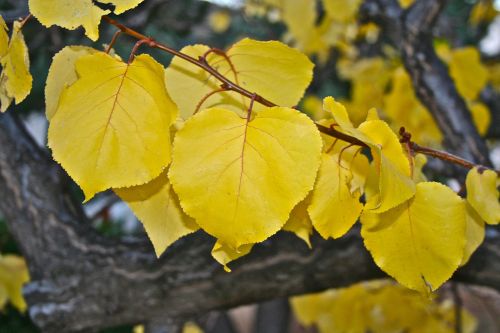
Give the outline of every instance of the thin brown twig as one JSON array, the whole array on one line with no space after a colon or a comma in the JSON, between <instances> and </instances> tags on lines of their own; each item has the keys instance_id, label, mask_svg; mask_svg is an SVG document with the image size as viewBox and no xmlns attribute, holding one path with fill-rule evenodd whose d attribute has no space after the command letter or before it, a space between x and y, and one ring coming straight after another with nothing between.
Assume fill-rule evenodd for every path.
<instances>
[{"instance_id":1,"label":"thin brown twig","mask_svg":"<svg viewBox=\"0 0 500 333\"><path fill-rule=\"evenodd\" d=\"M268 107L279 106L260 95L249 91L225 77L214 68L210 66L206 60L206 55L212 52L217 53L217 49L210 49L202 56L197 59L193 57L162 44L149 37L142 34L126 26L107 16L103 16L104 20L110 24L115 26L122 32L139 40L130 58L141 44L146 44L153 48L159 49L178 57L206 71L222 83L220 87L224 87L228 91L234 91L252 100L252 102L257 102ZM491 169L484 166L479 165L449 153L422 146L410 141L407 143L413 151L422 154L440 159L444 161L456 164L469 169L476 167ZM357 146L368 147L366 143L356 138L341 132L331 127L327 127L316 123L318 130L323 133ZM494 170L498 174L500 175L500 171Z\"/></svg>"},{"instance_id":2,"label":"thin brown twig","mask_svg":"<svg viewBox=\"0 0 500 333\"><path fill-rule=\"evenodd\" d=\"M111 41L107 47L105 52L108 54L109 54L112 48L121 34L123 34L124 33L120 30L117 30L113 36Z\"/></svg>"},{"instance_id":3,"label":"thin brown twig","mask_svg":"<svg viewBox=\"0 0 500 333\"><path fill-rule=\"evenodd\" d=\"M202 105L206 102L207 99L216 94L219 93L224 92L229 90L221 86L221 88L220 89L214 90L209 93L202 98L197 105L193 115L197 114L200 110Z\"/></svg>"}]
</instances>

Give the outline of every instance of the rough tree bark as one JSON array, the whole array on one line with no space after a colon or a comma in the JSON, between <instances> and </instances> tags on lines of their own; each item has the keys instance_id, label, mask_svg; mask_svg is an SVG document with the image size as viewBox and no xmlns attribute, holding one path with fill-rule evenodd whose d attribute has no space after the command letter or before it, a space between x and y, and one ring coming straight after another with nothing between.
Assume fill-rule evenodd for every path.
<instances>
[{"instance_id":1,"label":"rough tree bark","mask_svg":"<svg viewBox=\"0 0 500 333\"><path fill-rule=\"evenodd\" d=\"M173 245L158 261L147 239L132 239L114 240L105 238L94 231L82 212L81 205L72 200L67 188L69 181L63 171L45 152L38 149L12 114L0 116L0 210L28 263L32 280L24 289L31 318L45 332L91 332L106 327L125 324L148 323L147 328L149 332L164 332L175 331L176 327L170 324L172 319L177 321L213 310L335 287L341 287L357 282L386 276L375 266L363 245L358 230L354 230L340 240L325 241L313 236L313 249L309 250L301 241L286 233L280 233L257 247L250 255L239 260L233 266L233 272L228 274L209 256L214 240L200 232L185 238ZM468 265L457 272L453 279L467 283L485 285L500 291L500 235L492 231ZM481 139L472 134L465 156L483 163ZM425 84L435 82L427 76L444 75L442 71L428 72L417 65L416 81ZM447 112L448 104L433 102L435 112ZM436 94L419 94L434 100L442 97ZM417 56L424 51L406 52L407 57ZM453 127L470 126L460 122L453 121ZM469 133L467 129L459 133Z\"/></svg>"},{"instance_id":2,"label":"rough tree bark","mask_svg":"<svg viewBox=\"0 0 500 333\"><path fill-rule=\"evenodd\" d=\"M488 148L480 136L472 120L471 114L464 99L458 92L446 66L437 55L433 45L432 32L439 15L448 2L447 0L420 0L415 2L413 6L406 10L401 9L397 0L366 0L362 8L362 18L366 21L372 21L380 25L393 44L400 48L405 66L412 79L414 90L421 101L432 114L445 138L443 143L449 151L480 164L490 166Z\"/></svg>"}]
</instances>

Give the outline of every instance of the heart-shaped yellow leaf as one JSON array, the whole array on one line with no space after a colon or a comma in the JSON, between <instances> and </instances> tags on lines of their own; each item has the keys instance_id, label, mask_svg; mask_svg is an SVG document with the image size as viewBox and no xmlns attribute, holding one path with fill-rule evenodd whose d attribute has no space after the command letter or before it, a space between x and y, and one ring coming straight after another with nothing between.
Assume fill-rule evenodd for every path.
<instances>
[{"instance_id":1,"label":"heart-shaped yellow leaf","mask_svg":"<svg viewBox=\"0 0 500 333\"><path fill-rule=\"evenodd\" d=\"M157 177L170 162L170 138L169 127L176 118L177 109L165 90L163 67L148 55L139 55L131 64L127 64L102 52L80 58L76 63L76 69L79 79L62 93L56 113L51 120L49 128L48 141L54 157L83 190L88 201L95 193L111 188L127 187L144 184Z\"/></svg>"},{"instance_id":2,"label":"heart-shaped yellow leaf","mask_svg":"<svg viewBox=\"0 0 500 333\"><path fill-rule=\"evenodd\" d=\"M424 293L435 290L451 277L462 261L466 241L465 237L466 227L464 201L449 188L439 183L427 182L417 183L415 196L411 199L390 210L381 214L366 213L361 216L362 228L362 235L365 245L380 268L393 277L404 286Z\"/></svg>"},{"instance_id":3,"label":"heart-shaped yellow leaf","mask_svg":"<svg viewBox=\"0 0 500 333\"><path fill-rule=\"evenodd\" d=\"M169 177L186 213L194 218L205 231L218 238L221 243L235 249L244 244L261 242L282 228L294 206L304 199L313 186L319 164L322 143L318 130L308 117L293 109L278 107L265 109L257 114L254 119L245 119L230 111L218 108L205 110L188 120L176 136L174 141L173 162L169 173Z\"/></svg>"}]
</instances>

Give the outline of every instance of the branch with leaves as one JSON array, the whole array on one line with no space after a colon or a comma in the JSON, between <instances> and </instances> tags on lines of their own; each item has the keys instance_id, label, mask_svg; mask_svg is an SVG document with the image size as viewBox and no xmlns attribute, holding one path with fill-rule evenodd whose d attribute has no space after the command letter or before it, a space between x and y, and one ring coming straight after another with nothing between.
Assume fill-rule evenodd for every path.
<instances>
[{"instance_id":1,"label":"branch with leaves","mask_svg":"<svg viewBox=\"0 0 500 333\"><path fill-rule=\"evenodd\" d=\"M469 124L471 136L465 151L470 161L448 153L416 144L404 129L399 138L373 108L361 122L353 121L348 107L329 96L318 109L328 116L316 123L295 108L312 79L313 64L304 54L279 42L243 39L224 51L196 44L177 51L106 16L107 12L88 2L85 8L100 15L65 18L36 0L32 0L33 16L46 25L58 25L72 29L82 24L91 40L97 39L100 17L119 29L105 52L82 46L67 46L54 57L46 85L47 117L50 123L48 138L53 158L82 189L88 201L98 192L113 189L131 208L144 225L159 260L154 258L146 244L108 241L77 222L83 220L79 206L69 202L66 193L52 177L63 172L41 152L32 152L27 139L17 142L12 138L23 135L10 115L2 116L0 140L10 147L0 154L2 190L8 199L0 203L14 236L21 244L34 279L25 291L32 318L47 331L96 329L120 323L147 322L154 328L166 312L170 318L190 316L212 309L329 287L382 276L363 247L367 248L376 265L407 288L431 294L460 268L457 279L485 278L482 283L498 288L498 265L484 266L470 259L485 237L485 224L499 224L498 173L472 161L489 165L477 131ZM442 115L445 103L432 92L436 83L425 64L438 69L438 82L451 82L418 25L423 20L431 26L445 3L422 1L406 10L405 61L414 83L423 86L419 96ZM25 98L31 86L27 49L21 30L26 21L15 23L12 37L1 35L2 67L2 109ZM426 155L468 168L466 200L444 185L428 181L422 170ZM139 39L125 62L111 50L122 34ZM175 55L167 70L148 54L137 54L143 45ZM496 263L499 251L489 238L481 250L484 257ZM284 236L269 239L280 230L293 232L313 249L309 250ZM136 0L127 5L116 3L115 14L131 9L142 1ZM149 294L147 314L143 311L145 302L123 308L133 300L142 299ZM456 90L443 95L465 108ZM352 227L359 219L365 247ZM228 271L230 261L233 272L228 274L208 257L208 253ZM266 272L278 270L282 273L269 281ZM312 235L314 229L325 239L341 239L330 243ZM451 128L451 136L456 147L456 126ZM421 16L421 10L430 8L433 15ZM201 228L212 237L199 233L187 237ZM53 201L47 193L61 193ZM23 243L23 237L31 237L35 241ZM415 41L427 41L421 49ZM433 60L423 64L414 58ZM244 293L234 285L247 286ZM105 316L94 311L106 308ZM74 267L75 260L86 264ZM24 76L16 70L20 63ZM201 301L192 303L193 294ZM16 163L28 166L18 170Z\"/></svg>"},{"instance_id":2,"label":"branch with leaves","mask_svg":"<svg viewBox=\"0 0 500 333\"><path fill-rule=\"evenodd\" d=\"M153 38L146 36L126 26L107 16L103 16L104 20L118 28L119 30L109 45L110 49L116 41L115 37L122 33L133 37L139 40L131 54L131 58L135 53L139 45L146 45L153 48L156 48L178 57L199 67L220 81L221 85L219 90L215 90L206 95L200 102L201 104L215 93L220 93L226 91L234 91L265 106L274 107L278 105L270 101L258 94L249 91L225 77L214 68L207 62L207 55L211 53L215 53L222 56L230 63L230 60L226 53L222 50L211 48L202 56L196 59L187 54L180 52L160 43L156 42ZM448 153L425 147L420 146L413 142L412 145L415 152L421 153L447 162L456 164L468 169L476 167L488 169L490 168L466 160ZM329 127L316 123L318 130L325 134L357 146L368 147L363 141L336 130L334 126ZM197 107L195 112L199 111L200 107Z\"/></svg>"}]
</instances>

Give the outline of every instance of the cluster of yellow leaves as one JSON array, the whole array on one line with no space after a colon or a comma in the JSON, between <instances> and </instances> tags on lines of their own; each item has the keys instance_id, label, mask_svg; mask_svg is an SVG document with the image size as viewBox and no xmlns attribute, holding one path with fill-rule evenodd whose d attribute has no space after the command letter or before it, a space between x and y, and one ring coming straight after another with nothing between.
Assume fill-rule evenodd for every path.
<instances>
[{"instance_id":1,"label":"cluster of yellow leaves","mask_svg":"<svg viewBox=\"0 0 500 333\"><path fill-rule=\"evenodd\" d=\"M374 107L381 111L382 117L388 121L396 131L403 125L412 135L413 140L424 145L439 146L442 139L442 135L430 113L420 102L416 96L409 76L402 65L389 54L387 59L379 57L360 59L346 55L337 64L339 73L342 78L351 81L351 98L343 102L348 106L352 120L356 124L360 124L364 119L369 108ZM472 47L450 50L444 43L437 46L438 55L448 64L451 76L455 82L459 92L466 100L479 133L484 135L490 126L491 118L488 107L479 101L479 93L485 87L489 80L488 72L485 66L481 64L478 50Z\"/></svg>"},{"instance_id":2,"label":"cluster of yellow leaves","mask_svg":"<svg viewBox=\"0 0 500 333\"><path fill-rule=\"evenodd\" d=\"M401 287L389 281L382 280L353 285L347 288L330 290L320 293L294 297L290 301L295 314L301 324L305 326L316 326L320 333L334 332L341 333L357 333L372 332L377 333L394 332L449 333L455 332L455 308L453 303L449 300L438 302ZM477 325L476 319L466 310L462 309L461 317L462 321L462 332L471 333L475 332Z\"/></svg>"},{"instance_id":3,"label":"cluster of yellow leaves","mask_svg":"<svg viewBox=\"0 0 500 333\"><path fill-rule=\"evenodd\" d=\"M67 29L73 30L81 26L85 29L85 33L91 40L96 41L99 36L99 32L98 27L100 23L102 16L109 14L110 10L103 10L91 0L29 0L29 7L30 11L44 26L49 27L53 25L57 25ZM120 14L139 5L143 0L100 0L99 3L104 4L109 4L114 5L114 14Z\"/></svg>"},{"instance_id":4,"label":"cluster of yellow leaves","mask_svg":"<svg viewBox=\"0 0 500 333\"><path fill-rule=\"evenodd\" d=\"M366 112L368 103L380 100L380 105L405 103L410 109L426 114L414 96L409 79L402 70L388 71L393 66L380 59L346 64L344 74L355 80L352 108L364 111L348 114L344 106L330 97L324 100L320 114L329 116L322 123L359 140L367 147L366 151L320 134L311 119L295 109L311 80L313 65L305 55L279 42L264 42L244 38L223 52L200 45L186 46L182 52L196 59L205 59L207 64L240 86L271 101L280 107L265 107L227 89L204 70L175 56L167 70L148 55L139 55L127 64L118 57L86 47L68 46L55 56L46 85L47 117L50 121L48 142L54 157L83 190L87 201L100 191L112 189L128 204L144 225L158 256L174 241L201 228L217 239L211 254L228 270L228 263L250 252L254 245L265 240L280 230L292 231L310 246L309 236L314 228L325 238L342 236L361 218L364 243L379 266L405 286L424 292L436 290L468 258L482 240L480 220L495 223L482 206L469 200L470 208L450 189L438 183L427 182L421 173L422 161L406 152L387 123L380 119L374 109ZM314 42L302 40L300 26L316 30L315 2L292 3L281 1L272 4L279 8L296 41L305 45ZM452 53L450 69L461 92L474 101L482 84L472 85L466 79L471 75L460 67L471 62L468 54ZM324 0L327 21L333 24L350 24L357 12L359 1L344 3ZM433 120L422 115L421 123L409 123L408 127L424 127ZM120 12L137 5L140 1L129 1L115 8ZM48 7L32 0L46 16L56 19ZM490 188L492 182L488 176L474 182ZM99 10L92 2L78 1L88 10ZM95 22L81 22L89 35ZM386 97L385 88L392 80L393 89ZM492 193L489 203L499 194Z\"/></svg>"},{"instance_id":5,"label":"cluster of yellow leaves","mask_svg":"<svg viewBox=\"0 0 500 333\"><path fill-rule=\"evenodd\" d=\"M171 161L171 141L170 128L177 118L178 110L166 91L163 67L148 55L139 55L129 64L123 63L120 59L87 47L71 46L65 48L55 56L49 72L46 87L46 108L49 121L49 145L52 149L54 157L83 190L88 201L95 193L111 188L121 197L129 203L140 219L148 221L145 228L153 239L158 254L178 238L197 229L197 225L185 216L179 206L178 199L171 189L165 169ZM171 223L164 227L166 218Z\"/></svg>"},{"instance_id":6,"label":"cluster of yellow leaves","mask_svg":"<svg viewBox=\"0 0 500 333\"><path fill-rule=\"evenodd\" d=\"M15 255L0 255L0 310L4 308L8 301L20 311L25 311L27 306L22 295L22 286L29 281L29 276L27 267L24 259Z\"/></svg>"},{"instance_id":7,"label":"cluster of yellow leaves","mask_svg":"<svg viewBox=\"0 0 500 333\"><path fill-rule=\"evenodd\" d=\"M14 99L17 105L24 100L31 91L33 79L29 71L29 59L28 50L21 29L23 24L18 21L14 22L12 35L10 41L7 33L8 29L4 20L0 15L0 62L2 67L2 71L0 75L0 111L5 112Z\"/></svg>"},{"instance_id":8,"label":"cluster of yellow leaves","mask_svg":"<svg viewBox=\"0 0 500 333\"><path fill-rule=\"evenodd\" d=\"M420 156L412 157L403 149L396 136L383 121L378 119L374 110L369 111L366 120L356 128L352 123L344 106L331 98L325 98L322 113L330 113L330 119L319 122L326 126L330 126L365 143L373 159L370 165L358 149L325 136L323 157L317 181L307 208L312 225L325 238L338 238L345 234L357 220L361 219L364 242L378 266L405 286L425 293L435 290L448 279L459 266L465 264L470 256L484 239L484 220L492 224L498 223L499 206L496 185L498 178L495 172L487 170L481 176L473 169L469 174L467 185L470 193L467 202L454 193L451 189L438 183L427 182L421 171L425 159ZM365 195L365 205L360 202L361 194ZM475 197L475 206L470 204L471 196Z\"/></svg>"},{"instance_id":9,"label":"cluster of yellow leaves","mask_svg":"<svg viewBox=\"0 0 500 333\"><path fill-rule=\"evenodd\" d=\"M192 116L201 100L218 88L217 83L202 70L175 58L167 70L147 55L139 55L129 65L117 58L90 48L71 46L65 48L55 56L49 72L46 88L47 117L50 121L49 142L54 158L82 188L88 201L95 193L111 188L128 204L143 223L158 256L178 238L202 228L218 239L213 251L214 258L224 264L249 252L253 244L264 240L285 226L292 209L312 190L319 165L322 142L314 123L306 116L290 107L298 103L311 80L313 65L304 55L278 42L261 42L245 39L230 47L225 56L213 52L207 56L208 63L250 91L258 93L284 107L267 108L257 104L248 115L249 101L231 92L214 94L204 102L202 111ZM196 58L208 51L208 47L196 45L183 50ZM169 153L173 134L175 135L173 154ZM172 127L178 116L177 105L181 115L176 128Z\"/></svg>"},{"instance_id":10,"label":"cluster of yellow leaves","mask_svg":"<svg viewBox=\"0 0 500 333\"><path fill-rule=\"evenodd\" d=\"M399 67L392 73L391 89L383 98L383 113L390 119L394 129L402 126L412 134L412 139L416 142L425 145L437 146L442 140L442 135L430 113L420 102L415 94L411 80L409 76L403 67Z\"/></svg>"},{"instance_id":11,"label":"cluster of yellow leaves","mask_svg":"<svg viewBox=\"0 0 500 333\"><path fill-rule=\"evenodd\" d=\"M317 54L321 62L326 61L331 47L350 48L349 44L359 37L371 39L378 37L378 29L372 24L360 26L356 21L356 16L362 1L358 0L343 1L333 0L321 0L325 14L318 23L318 1L314 0L246 0L246 14L257 15L269 12L274 20L282 21L288 27L288 32L283 38L286 42L290 42L296 47L307 54Z\"/></svg>"},{"instance_id":12,"label":"cluster of yellow leaves","mask_svg":"<svg viewBox=\"0 0 500 333\"><path fill-rule=\"evenodd\" d=\"M446 44L441 44L437 46L437 51L440 57L448 64L450 74L454 81L459 92L465 99L469 107L474 122L480 134L484 135L488 130L491 120L491 116L488 107L479 101L479 94L488 82L489 76L487 68L481 63L479 50L471 46L458 49L450 50Z\"/></svg>"},{"instance_id":13,"label":"cluster of yellow leaves","mask_svg":"<svg viewBox=\"0 0 500 333\"><path fill-rule=\"evenodd\" d=\"M491 21L499 14L494 5L494 0L479 0L474 6L471 11L469 18L469 22L474 26L476 26L482 23L487 23Z\"/></svg>"},{"instance_id":14,"label":"cluster of yellow leaves","mask_svg":"<svg viewBox=\"0 0 500 333\"><path fill-rule=\"evenodd\" d=\"M340 77L351 82L351 92L349 100L344 100L343 103L348 107L350 116L354 124L358 125L366 119L367 111L371 108L376 108L379 110L384 110L384 97L391 79L391 75L394 66L383 58L375 57L376 58L359 59L354 56L345 55L337 64L337 68Z\"/></svg>"}]
</instances>

